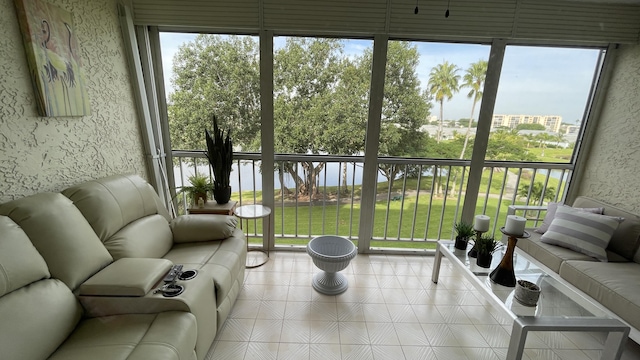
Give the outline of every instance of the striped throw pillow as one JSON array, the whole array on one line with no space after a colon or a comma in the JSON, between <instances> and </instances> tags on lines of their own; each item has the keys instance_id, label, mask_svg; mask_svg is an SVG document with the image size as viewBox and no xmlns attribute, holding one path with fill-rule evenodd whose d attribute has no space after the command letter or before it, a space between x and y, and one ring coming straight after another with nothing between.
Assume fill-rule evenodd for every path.
<instances>
[{"instance_id":1,"label":"striped throw pillow","mask_svg":"<svg viewBox=\"0 0 640 360\"><path fill-rule=\"evenodd\" d=\"M555 216L548 229L541 237L542 242L567 248L595 258L603 262L607 262L607 255L605 250L609 243L614 232L623 218L600 215L561 206L557 210Z\"/></svg>"}]
</instances>

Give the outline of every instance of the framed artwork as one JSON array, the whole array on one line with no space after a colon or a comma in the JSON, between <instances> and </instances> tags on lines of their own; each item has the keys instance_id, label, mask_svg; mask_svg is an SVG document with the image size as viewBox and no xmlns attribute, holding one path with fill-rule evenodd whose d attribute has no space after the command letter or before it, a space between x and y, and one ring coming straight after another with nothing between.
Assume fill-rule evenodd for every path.
<instances>
[{"instance_id":1,"label":"framed artwork","mask_svg":"<svg viewBox=\"0 0 640 360\"><path fill-rule=\"evenodd\" d=\"M17 12L24 43L32 81L40 113L44 116L81 116L90 114L90 104L86 88L86 80L81 66L80 51L76 36L71 13L41 0L15 0Z\"/></svg>"}]
</instances>

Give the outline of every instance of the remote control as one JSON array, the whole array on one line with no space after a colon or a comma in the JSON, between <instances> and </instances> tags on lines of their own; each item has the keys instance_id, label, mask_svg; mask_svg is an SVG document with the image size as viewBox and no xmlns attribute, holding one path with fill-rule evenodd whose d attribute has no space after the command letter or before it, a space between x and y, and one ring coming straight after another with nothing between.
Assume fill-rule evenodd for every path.
<instances>
[{"instance_id":1,"label":"remote control","mask_svg":"<svg viewBox=\"0 0 640 360\"><path fill-rule=\"evenodd\" d=\"M183 265L173 265L171 269L165 276L163 280L163 282L168 283L173 283L181 272L182 272Z\"/></svg>"}]
</instances>

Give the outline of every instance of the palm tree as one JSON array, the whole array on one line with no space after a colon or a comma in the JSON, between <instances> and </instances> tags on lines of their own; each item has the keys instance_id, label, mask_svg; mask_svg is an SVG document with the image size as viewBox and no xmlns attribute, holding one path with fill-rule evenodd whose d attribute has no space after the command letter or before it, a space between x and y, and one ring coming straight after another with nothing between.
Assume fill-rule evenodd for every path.
<instances>
[{"instance_id":1,"label":"palm tree","mask_svg":"<svg viewBox=\"0 0 640 360\"><path fill-rule=\"evenodd\" d=\"M473 120L476 105L481 99L483 95L484 82L485 82L488 63L486 60L480 60L471 64L466 72L463 78L464 82L461 87L470 88L467 98L473 99L470 119L465 136L462 150L459 158L463 160L470 134L470 130Z\"/></svg>"},{"instance_id":2,"label":"palm tree","mask_svg":"<svg viewBox=\"0 0 640 360\"><path fill-rule=\"evenodd\" d=\"M446 97L448 101L452 98L453 94L459 91L459 80L461 76L457 74L459 67L446 61L442 63L432 68L429 76L429 80L428 84L430 93L440 105L440 115L439 126L436 140L439 144L442 135L443 119L443 102ZM437 166L434 174L437 180L436 195L441 194L441 188L440 175Z\"/></svg>"},{"instance_id":3,"label":"palm tree","mask_svg":"<svg viewBox=\"0 0 640 360\"><path fill-rule=\"evenodd\" d=\"M434 96L435 100L440 104L440 117L438 133L436 139L439 144L440 138L441 140L443 121L443 104L445 97L448 101L452 98L453 94L459 91L459 84L460 77L457 73L459 69L456 65L452 64L445 60L443 63L432 68L429 77L428 85L430 94Z\"/></svg>"}]
</instances>

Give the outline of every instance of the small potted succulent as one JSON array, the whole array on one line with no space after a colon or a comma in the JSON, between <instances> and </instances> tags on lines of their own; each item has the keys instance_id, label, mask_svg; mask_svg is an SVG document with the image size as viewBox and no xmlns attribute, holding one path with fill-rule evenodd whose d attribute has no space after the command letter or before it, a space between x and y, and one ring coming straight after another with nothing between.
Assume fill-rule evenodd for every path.
<instances>
[{"instance_id":1,"label":"small potted succulent","mask_svg":"<svg viewBox=\"0 0 640 360\"><path fill-rule=\"evenodd\" d=\"M211 184L206 176L194 175L187 178L191 186L184 186L180 189L180 193L187 192L192 200L194 205L198 206L197 205L206 203L208 198L207 193L213 190L213 184Z\"/></svg>"},{"instance_id":2,"label":"small potted succulent","mask_svg":"<svg viewBox=\"0 0 640 360\"><path fill-rule=\"evenodd\" d=\"M521 279L516 282L516 288L514 294L514 298L523 305L528 306L536 306L540 295L541 290L539 286L534 283L530 282L526 280Z\"/></svg>"},{"instance_id":3,"label":"small potted succulent","mask_svg":"<svg viewBox=\"0 0 640 360\"><path fill-rule=\"evenodd\" d=\"M461 222L455 223L454 228L456 232L455 244L455 248L461 250L466 250L467 245L469 240L474 234L473 225L463 221L459 221Z\"/></svg>"},{"instance_id":4,"label":"small potted succulent","mask_svg":"<svg viewBox=\"0 0 640 360\"><path fill-rule=\"evenodd\" d=\"M481 267L485 268L489 268L491 264L493 252L497 250L499 243L491 234L484 234L476 240L475 246L477 250L477 255L476 264Z\"/></svg>"}]
</instances>

